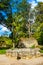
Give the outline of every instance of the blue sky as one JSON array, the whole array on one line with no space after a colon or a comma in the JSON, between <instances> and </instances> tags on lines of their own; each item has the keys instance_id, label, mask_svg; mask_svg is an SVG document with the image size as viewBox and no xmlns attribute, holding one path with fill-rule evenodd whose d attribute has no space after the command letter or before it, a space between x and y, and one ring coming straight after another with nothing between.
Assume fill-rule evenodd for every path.
<instances>
[{"instance_id":1,"label":"blue sky","mask_svg":"<svg viewBox=\"0 0 43 65\"><path fill-rule=\"evenodd\" d=\"M27 0L32 4L32 8L34 8L37 4L39 2L43 2L43 0Z\"/></svg>"},{"instance_id":2,"label":"blue sky","mask_svg":"<svg viewBox=\"0 0 43 65\"><path fill-rule=\"evenodd\" d=\"M10 36L8 35L12 32L10 30L0 24L0 36L5 35Z\"/></svg>"},{"instance_id":3,"label":"blue sky","mask_svg":"<svg viewBox=\"0 0 43 65\"><path fill-rule=\"evenodd\" d=\"M0 24L0 37L1 35L5 35L10 36L8 35L12 32L10 30ZM32 2L32 8L34 8L37 4L37 2L43 2L43 0L28 0L31 4ZM5 15L4 13L3 15Z\"/></svg>"}]
</instances>

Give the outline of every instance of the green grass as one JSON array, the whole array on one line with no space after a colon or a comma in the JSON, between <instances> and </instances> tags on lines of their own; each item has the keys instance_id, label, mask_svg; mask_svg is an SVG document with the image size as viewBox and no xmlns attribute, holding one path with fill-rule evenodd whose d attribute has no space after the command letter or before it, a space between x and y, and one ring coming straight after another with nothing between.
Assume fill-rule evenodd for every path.
<instances>
[{"instance_id":1,"label":"green grass","mask_svg":"<svg viewBox=\"0 0 43 65\"><path fill-rule=\"evenodd\" d=\"M43 50L40 50L40 53L43 53Z\"/></svg>"},{"instance_id":2,"label":"green grass","mask_svg":"<svg viewBox=\"0 0 43 65\"><path fill-rule=\"evenodd\" d=\"M5 48L4 50L3 48L1 51L0 49L0 54L5 54L6 52Z\"/></svg>"},{"instance_id":3,"label":"green grass","mask_svg":"<svg viewBox=\"0 0 43 65\"><path fill-rule=\"evenodd\" d=\"M32 48L35 48L35 45L32 46L30 48L34 49Z\"/></svg>"}]
</instances>

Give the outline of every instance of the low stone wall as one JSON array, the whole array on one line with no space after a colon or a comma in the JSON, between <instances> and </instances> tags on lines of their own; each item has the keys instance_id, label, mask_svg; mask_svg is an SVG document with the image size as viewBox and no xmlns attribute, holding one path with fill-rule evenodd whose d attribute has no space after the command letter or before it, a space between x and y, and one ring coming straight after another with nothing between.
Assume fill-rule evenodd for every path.
<instances>
[{"instance_id":1,"label":"low stone wall","mask_svg":"<svg viewBox=\"0 0 43 65\"><path fill-rule=\"evenodd\" d=\"M21 59L19 58L24 59L28 59L33 57L37 57L41 55L40 54L39 49L35 48L36 49L30 49L32 48L27 49L23 48L25 49L16 49L12 50L10 49L6 51L6 55L12 57L14 57L16 59Z\"/></svg>"}]
</instances>

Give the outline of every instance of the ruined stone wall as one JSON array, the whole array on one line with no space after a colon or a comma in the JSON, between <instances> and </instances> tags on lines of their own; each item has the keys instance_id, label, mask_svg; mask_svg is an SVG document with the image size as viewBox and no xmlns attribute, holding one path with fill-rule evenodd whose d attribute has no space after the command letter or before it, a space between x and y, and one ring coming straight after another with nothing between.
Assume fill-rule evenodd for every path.
<instances>
[{"instance_id":1,"label":"ruined stone wall","mask_svg":"<svg viewBox=\"0 0 43 65\"><path fill-rule=\"evenodd\" d=\"M20 49L8 50L6 51L6 55L12 57L14 57L16 60L17 58L26 59L27 58L28 59L34 56L40 56L40 54L39 49L35 48L36 49L30 49L32 48L28 49L27 49L23 48L25 49Z\"/></svg>"}]
</instances>

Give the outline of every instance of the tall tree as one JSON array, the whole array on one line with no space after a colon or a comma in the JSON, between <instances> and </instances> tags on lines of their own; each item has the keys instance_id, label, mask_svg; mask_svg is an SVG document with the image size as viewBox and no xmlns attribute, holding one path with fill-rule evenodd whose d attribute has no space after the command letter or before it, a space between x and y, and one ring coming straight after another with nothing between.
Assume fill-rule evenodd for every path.
<instances>
[{"instance_id":1,"label":"tall tree","mask_svg":"<svg viewBox=\"0 0 43 65\"><path fill-rule=\"evenodd\" d=\"M13 26L14 30L13 28L13 34L14 38L13 36L15 42L18 44L18 43L20 39L20 37L28 37L29 36L28 29L27 25L29 21L28 22L29 17L29 13L31 8L31 4L28 3L27 0L20 0L22 1L18 3L16 7L17 9L17 11L13 17L14 21L13 24L14 28ZM17 47L17 45L15 46Z\"/></svg>"},{"instance_id":2,"label":"tall tree","mask_svg":"<svg viewBox=\"0 0 43 65\"><path fill-rule=\"evenodd\" d=\"M24 25L23 28L25 32L27 28L27 24L29 23L29 17L31 6L32 5L28 2L26 1L28 0L23 0L18 4L17 9L19 14L20 13L24 19Z\"/></svg>"},{"instance_id":3,"label":"tall tree","mask_svg":"<svg viewBox=\"0 0 43 65\"><path fill-rule=\"evenodd\" d=\"M11 2L11 0L2 0L0 1L0 12L1 12L0 15L2 12L4 13L1 15L6 14L6 16L2 19L2 22L0 22L1 24L3 23L4 24L7 25L7 27L10 27L10 25L9 25L12 22L12 8L10 2ZM5 19L5 21L3 22L3 19ZM6 19L8 19L6 20ZM7 20L9 20L7 21ZM10 23L8 24L8 23ZM5 18L6 17L6 18Z\"/></svg>"},{"instance_id":4,"label":"tall tree","mask_svg":"<svg viewBox=\"0 0 43 65\"><path fill-rule=\"evenodd\" d=\"M36 13L36 20L38 23L38 20L41 24L43 21L43 2L39 2L37 6L35 7Z\"/></svg>"},{"instance_id":5,"label":"tall tree","mask_svg":"<svg viewBox=\"0 0 43 65\"><path fill-rule=\"evenodd\" d=\"M35 20L34 25L33 23L33 28L34 36L38 41L38 43L43 45L43 2L39 2L35 8L36 13Z\"/></svg>"},{"instance_id":6,"label":"tall tree","mask_svg":"<svg viewBox=\"0 0 43 65\"><path fill-rule=\"evenodd\" d=\"M5 1L1 0L0 4L1 2L0 7L0 11L6 12L4 13L8 16L7 17L6 21L4 21L5 25L7 25L7 26L12 32L12 36L13 42L17 43L15 42L19 43L18 42L21 36L22 38L24 36L25 37L29 34L28 31L27 25L29 21L28 22L29 17L29 13L31 8L31 5L26 1L28 0L21 0L22 1L18 2L19 0L14 2L16 3L16 8L17 9L16 13L13 17L12 14L13 16L12 9L12 7L14 11L14 9L14 8L10 5L14 3L11 3L11 0L4 0ZM13 1L15 0L12 0ZM15 6L14 5L14 7L15 7ZM15 13L16 12L14 12L14 13ZM14 45L13 46L14 48Z\"/></svg>"},{"instance_id":7,"label":"tall tree","mask_svg":"<svg viewBox=\"0 0 43 65\"><path fill-rule=\"evenodd\" d=\"M0 24L5 24L7 28L9 28L11 31L12 33L12 26L13 20L12 13L12 9L13 5L12 7L13 1L14 0L1 0L0 3L0 13L1 11L0 15L1 13L0 20ZM6 14L3 18L3 16L2 11L5 15ZM5 19L5 17L6 17L6 18ZM13 37L12 36L12 38L13 38Z\"/></svg>"}]
</instances>

